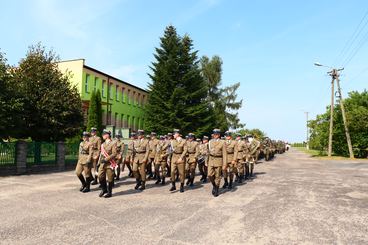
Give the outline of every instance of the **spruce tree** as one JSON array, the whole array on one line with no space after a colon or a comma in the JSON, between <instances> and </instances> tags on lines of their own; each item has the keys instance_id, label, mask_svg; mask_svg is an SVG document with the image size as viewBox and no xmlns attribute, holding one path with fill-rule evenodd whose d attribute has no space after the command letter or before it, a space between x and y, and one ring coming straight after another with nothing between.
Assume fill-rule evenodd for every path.
<instances>
[{"instance_id":1,"label":"spruce tree","mask_svg":"<svg viewBox=\"0 0 368 245\"><path fill-rule=\"evenodd\" d=\"M209 131L209 118L210 114L208 109L209 107L206 99L208 90L200 74L199 63L196 51L192 51L193 47L192 41L189 36L179 37L174 26L168 26L165 31L164 35L161 39L160 47L156 48L155 61L151 65L152 74L148 74L153 82L149 86L149 96L148 103L146 107L146 129L155 131L159 133L165 133L170 132L175 128L181 129L183 133L193 132L200 135Z\"/></svg>"},{"instance_id":2,"label":"spruce tree","mask_svg":"<svg viewBox=\"0 0 368 245\"><path fill-rule=\"evenodd\" d=\"M89 105L88 113L87 126L87 130L90 131L92 127L98 128L97 129L98 133L101 133L102 127L102 115L101 100L101 96L99 90L95 91L92 92Z\"/></svg>"}]
</instances>

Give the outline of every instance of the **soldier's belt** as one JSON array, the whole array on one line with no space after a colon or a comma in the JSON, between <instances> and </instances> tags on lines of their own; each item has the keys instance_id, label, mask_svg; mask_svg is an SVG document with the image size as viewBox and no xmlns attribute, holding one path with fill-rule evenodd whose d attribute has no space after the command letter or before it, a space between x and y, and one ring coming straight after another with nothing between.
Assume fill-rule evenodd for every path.
<instances>
[{"instance_id":1,"label":"soldier's belt","mask_svg":"<svg viewBox=\"0 0 368 245\"><path fill-rule=\"evenodd\" d=\"M211 157L220 158L224 157L221 155L212 155L210 154Z\"/></svg>"},{"instance_id":2,"label":"soldier's belt","mask_svg":"<svg viewBox=\"0 0 368 245\"><path fill-rule=\"evenodd\" d=\"M174 152L172 153L176 155L180 155L184 152L176 153L178 152Z\"/></svg>"},{"instance_id":3,"label":"soldier's belt","mask_svg":"<svg viewBox=\"0 0 368 245\"><path fill-rule=\"evenodd\" d=\"M242 151L237 151L240 152L244 152Z\"/></svg>"},{"instance_id":4,"label":"soldier's belt","mask_svg":"<svg viewBox=\"0 0 368 245\"><path fill-rule=\"evenodd\" d=\"M145 153L147 152L145 151L137 151L136 153L140 154Z\"/></svg>"},{"instance_id":5,"label":"soldier's belt","mask_svg":"<svg viewBox=\"0 0 368 245\"><path fill-rule=\"evenodd\" d=\"M89 153L83 152L80 153L83 155L89 155Z\"/></svg>"},{"instance_id":6,"label":"soldier's belt","mask_svg":"<svg viewBox=\"0 0 368 245\"><path fill-rule=\"evenodd\" d=\"M188 152L189 155L194 155L196 153L194 152Z\"/></svg>"},{"instance_id":7,"label":"soldier's belt","mask_svg":"<svg viewBox=\"0 0 368 245\"><path fill-rule=\"evenodd\" d=\"M227 152L227 154L234 154L234 152Z\"/></svg>"}]
</instances>

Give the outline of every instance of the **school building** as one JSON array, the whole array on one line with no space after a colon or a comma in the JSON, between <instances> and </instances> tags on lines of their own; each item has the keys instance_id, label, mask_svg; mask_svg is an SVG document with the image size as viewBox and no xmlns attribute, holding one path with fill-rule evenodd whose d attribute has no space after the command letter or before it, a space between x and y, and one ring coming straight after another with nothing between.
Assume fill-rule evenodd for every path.
<instances>
[{"instance_id":1,"label":"school building","mask_svg":"<svg viewBox=\"0 0 368 245\"><path fill-rule=\"evenodd\" d=\"M102 98L103 120L103 125L106 127L113 127L115 131L118 129L128 129L134 131L143 128L145 123L144 114L144 108L148 95L147 91L141 88L86 65L84 59L78 59L74 60L62 61L58 63L59 70L65 73L70 73L72 84L76 85L80 93L82 101L82 107L86 123L88 113L89 103L92 91L100 90Z\"/></svg>"}]
</instances>

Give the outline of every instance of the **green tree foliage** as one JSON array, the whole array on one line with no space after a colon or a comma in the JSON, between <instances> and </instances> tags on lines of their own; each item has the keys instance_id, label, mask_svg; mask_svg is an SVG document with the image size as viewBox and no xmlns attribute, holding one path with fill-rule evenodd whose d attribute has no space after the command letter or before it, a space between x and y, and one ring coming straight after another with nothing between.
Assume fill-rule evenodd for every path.
<instances>
[{"instance_id":1,"label":"green tree foliage","mask_svg":"<svg viewBox=\"0 0 368 245\"><path fill-rule=\"evenodd\" d=\"M20 137L30 137L34 140L41 141L52 141L63 140L68 137L71 137L79 133L83 122L83 117L81 107L81 99L79 94L77 88L72 86L67 75L63 75L58 69L57 62L59 59L53 51L46 51L42 44L38 44L29 48L25 58L20 61L19 66L16 70L14 78L25 101L23 108L22 121L25 124L19 129Z\"/></svg>"},{"instance_id":2,"label":"green tree foliage","mask_svg":"<svg viewBox=\"0 0 368 245\"><path fill-rule=\"evenodd\" d=\"M200 61L201 65L201 73L208 87L208 100L210 104L210 108L214 116L212 121L214 126L219 128L224 131L230 128L236 129L239 128L244 127L244 125L240 123L237 110L242 106L242 100L237 101L237 96L236 92L240 85L240 83L236 83L232 85L225 87L221 87L222 77L222 66L223 62L219 56L213 56L210 60L207 56L203 56Z\"/></svg>"},{"instance_id":3,"label":"green tree foliage","mask_svg":"<svg viewBox=\"0 0 368 245\"><path fill-rule=\"evenodd\" d=\"M244 128L237 131L237 132L245 136L246 135L252 135L257 139L261 139L267 136L262 130L256 128L254 129L248 129Z\"/></svg>"},{"instance_id":4,"label":"green tree foliage","mask_svg":"<svg viewBox=\"0 0 368 245\"><path fill-rule=\"evenodd\" d=\"M348 98L343 101L346 108L346 114L354 152L355 157L366 157L368 148L368 91L365 90L361 93L355 91L350 92ZM309 143L311 148L325 152L328 146L329 125L330 115L329 108L328 106L325 114L317 115L316 119L309 122L309 126L311 130L310 142ZM344 156L349 156L341 110L341 106L337 105L334 110L333 149L334 154Z\"/></svg>"},{"instance_id":5,"label":"green tree foliage","mask_svg":"<svg viewBox=\"0 0 368 245\"><path fill-rule=\"evenodd\" d=\"M92 92L90 102L88 113L87 128L89 132L93 126L94 127L98 129L98 133L102 133L102 106L101 95L99 90L95 91Z\"/></svg>"},{"instance_id":6,"label":"green tree foliage","mask_svg":"<svg viewBox=\"0 0 368 245\"><path fill-rule=\"evenodd\" d=\"M13 74L14 69L9 66L5 57L3 53L0 52L0 139L10 139L8 138L16 136L16 133L22 122L21 118L23 105L23 100L17 88L17 84L14 83Z\"/></svg>"},{"instance_id":7,"label":"green tree foliage","mask_svg":"<svg viewBox=\"0 0 368 245\"><path fill-rule=\"evenodd\" d=\"M193 132L199 135L209 132L212 126L208 103L206 99L208 89L200 73L197 51L193 51L193 43L189 36L179 37L174 26L169 26L165 29L164 36L160 38L161 42L154 55L155 59L151 66L152 74L148 74L153 82L149 84L149 91L150 95L146 107L146 129L160 133L165 133L170 132L175 128L181 129L184 133Z\"/></svg>"}]
</instances>

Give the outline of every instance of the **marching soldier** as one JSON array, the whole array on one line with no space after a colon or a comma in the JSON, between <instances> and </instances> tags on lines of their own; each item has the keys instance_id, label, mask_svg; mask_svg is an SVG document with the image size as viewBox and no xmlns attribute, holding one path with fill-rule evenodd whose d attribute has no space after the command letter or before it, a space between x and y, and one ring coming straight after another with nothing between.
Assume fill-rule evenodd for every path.
<instances>
[{"instance_id":1,"label":"marching soldier","mask_svg":"<svg viewBox=\"0 0 368 245\"><path fill-rule=\"evenodd\" d=\"M129 171L128 176L129 177L133 177L133 173L132 169L134 154L134 141L136 138L136 134L133 132L132 131L130 138L130 140L127 147L127 152L124 159L123 163L123 167L122 169L124 172L124 166L126 165Z\"/></svg>"},{"instance_id":2,"label":"marching soldier","mask_svg":"<svg viewBox=\"0 0 368 245\"><path fill-rule=\"evenodd\" d=\"M203 182L201 183L206 183L207 181L207 173L208 153L209 155L208 148L208 140L209 140L208 136L204 136L203 139L202 143L198 145L199 156L198 157L198 167L201 174L201 179L199 180Z\"/></svg>"},{"instance_id":3,"label":"marching soldier","mask_svg":"<svg viewBox=\"0 0 368 245\"><path fill-rule=\"evenodd\" d=\"M234 140L232 138L231 132L227 131L225 133L225 141L227 153L227 169L223 171L224 179L224 183L223 188L229 187L228 188L228 189L232 189L234 174L236 175L237 171L236 161L235 158L237 147L237 142ZM229 176L230 183L228 182L228 178Z\"/></svg>"},{"instance_id":4,"label":"marching soldier","mask_svg":"<svg viewBox=\"0 0 368 245\"><path fill-rule=\"evenodd\" d=\"M90 184L92 179L91 174L91 165L93 148L91 143L89 141L90 134L87 132L83 132L83 140L80 144L79 149L79 154L78 161L76 167L76 174L80 181L81 181L82 185L80 189L81 192L85 193L90 191ZM82 172L84 172L84 177L82 173Z\"/></svg>"},{"instance_id":5,"label":"marching soldier","mask_svg":"<svg viewBox=\"0 0 368 245\"><path fill-rule=\"evenodd\" d=\"M99 155L100 157L101 139L98 135L97 137L97 129L93 127L91 129L91 136L89 140L91 142L92 146L92 171L92 177L94 177L94 179L92 183L92 185L94 185L98 184L98 166L97 166Z\"/></svg>"},{"instance_id":6,"label":"marching soldier","mask_svg":"<svg viewBox=\"0 0 368 245\"><path fill-rule=\"evenodd\" d=\"M138 139L134 141L134 150L133 169L133 173L136 179L136 184L135 188L137 191L138 187L141 191L145 189L146 175L146 165L148 160L149 152L149 142L146 138L145 140L144 131L142 130L138 130Z\"/></svg>"},{"instance_id":7,"label":"marching soldier","mask_svg":"<svg viewBox=\"0 0 368 245\"><path fill-rule=\"evenodd\" d=\"M236 139L237 142L235 151L234 158L236 162L236 170L237 175L236 176L236 180L238 183L242 183L244 175L244 169L246 153L247 147L245 143L242 139L242 138L241 134L237 134Z\"/></svg>"},{"instance_id":8,"label":"marching soldier","mask_svg":"<svg viewBox=\"0 0 368 245\"><path fill-rule=\"evenodd\" d=\"M187 186L189 185L192 187L194 185L195 171L197 163L198 153L198 142L194 140L195 137L193 133L189 133L188 135L188 139L186 143L187 147L187 155L188 153L187 160L187 164L186 168L187 174L189 177L186 184Z\"/></svg>"},{"instance_id":9,"label":"marching soldier","mask_svg":"<svg viewBox=\"0 0 368 245\"><path fill-rule=\"evenodd\" d=\"M156 137L156 133L155 132L151 132L150 136L149 145L149 156L147 166L147 174L149 174L149 179L152 178L157 177L153 175L152 168L152 166L153 164L155 168L155 162L154 162L156 154L156 148L159 141Z\"/></svg>"},{"instance_id":10,"label":"marching soldier","mask_svg":"<svg viewBox=\"0 0 368 245\"><path fill-rule=\"evenodd\" d=\"M226 171L227 159L226 145L224 141L220 139L220 130L218 129L214 129L213 132L213 137L214 138L209 141L209 149L208 172L208 176L213 186L212 194L216 197L219 195L219 188L221 180L221 176L222 170Z\"/></svg>"},{"instance_id":11,"label":"marching soldier","mask_svg":"<svg viewBox=\"0 0 368 245\"><path fill-rule=\"evenodd\" d=\"M184 192L185 170L185 157L187 153L187 148L185 140L180 136L180 133L178 129L174 129L174 138L171 142L171 146L173 153L172 152L171 167L171 178L172 186L170 190L171 191L177 190L176 189L176 184L175 186L176 176L176 171L178 171L180 180L180 192Z\"/></svg>"},{"instance_id":12,"label":"marching soldier","mask_svg":"<svg viewBox=\"0 0 368 245\"><path fill-rule=\"evenodd\" d=\"M115 172L116 180L119 180L120 178L120 174L121 170L120 165L122 164L123 160L123 155L125 146L123 141L121 140L122 136L120 133L117 133L116 136L116 141L115 141L117 153L116 156L116 161L117 167L115 168Z\"/></svg>"},{"instance_id":13,"label":"marching soldier","mask_svg":"<svg viewBox=\"0 0 368 245\"><path fill-rule=\"evenodd\" d=\"M169 145L167 149L167 155L168 153L167 160L167 173L166 177L171 177L171 161L172 155L171 140L173 139L173 135L172 133L168 133L165 140L168 144Z\"/></svg>"},{"instance_id":14,"label":"marching soldier","mask_svg":"<svg viewBox=\"0 0 368 245\"><path fill-rule=\"evenodd\" d=\"M259 148L260 144L260 143L258 140L254 139L252 135L248 135L247 138L248 143L247 143L249 151L247 155L246 166L246 178L254 176L253 175L254 166L255 164L257 159L256 158L256 154Z\"/></svg>"},{"instance_id":15,"label":"marching soldier","mask_svg":"<svg viewBox=\"0 0 368 245\"><path fill-rule=\"evenodd\" d=\"M102 189L99 195L100 197L105 196L103 197L108 198L112 196L112 190L114 173L114 169L116 166L116 162L114 161L116 157L117 152L116 148L116 144L111 140L111 132L107 130L103 130L103 136L104 142L101 146L101 151L99 161L99 180Z\"/></svg>"},{"instance_id":16,"label":"marching soldier","mask_svg":"<svg viewBox=\"0 0 368 245\"><path fill-rule=\"evenodd\" d=\"M160 136L160 139L156 147L156 152L155 150L156 156L154 161L155 165L155 174L157 177L157 181L154 183L159 185L160 181L162 185L165 185L166 169L168 152L167 150L170 144L170 142L166 140L164 136ZM161 169L162 176L160 176L160 167Z\"/></svg>"}]
</instances>

